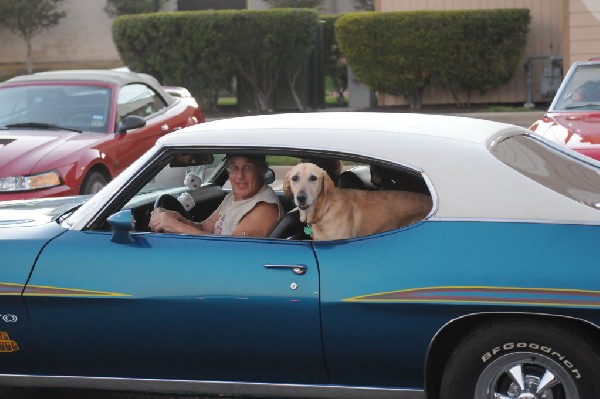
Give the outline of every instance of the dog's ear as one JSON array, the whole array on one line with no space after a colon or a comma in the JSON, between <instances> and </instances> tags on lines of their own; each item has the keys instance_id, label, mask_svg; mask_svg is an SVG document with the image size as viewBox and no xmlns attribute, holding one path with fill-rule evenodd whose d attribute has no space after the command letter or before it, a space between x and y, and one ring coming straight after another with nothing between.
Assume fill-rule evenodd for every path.
<instances>
[{"instance_id":1,"label":"dog's ear","mask_svg":"<svg viewBox=\"0 0 600 399\"><path fill-rule=\"evenodd\" d=\"M321 175L322 183L322 191L324 194L328 194L334 187L334 183L332 179L330 178L329 174L324 171Z\"/></svg>"},{"instance_id":2,"label":"dog's ear","mask_svg":"<svg viewBox=\"0 0 600 399\"><path fill-rule=\"evenodd\" d=\"M290 180L293 172L293 168L286 173L286 174L284 178L283 187L284 195L287 197L291 197L293 194L291 190L290 184Z\"/></svg>"}]
</instances>

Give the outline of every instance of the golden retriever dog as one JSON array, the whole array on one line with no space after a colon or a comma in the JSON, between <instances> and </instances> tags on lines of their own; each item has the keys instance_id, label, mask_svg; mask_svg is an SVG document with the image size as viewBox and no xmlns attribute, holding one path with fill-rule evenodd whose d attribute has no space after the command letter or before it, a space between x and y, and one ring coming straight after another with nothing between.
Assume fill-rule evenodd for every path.
<instances>
[{"instance_id":1,"label":"golden retriever dog","mask_svg":"<svg viewBox=\"0 0 600 399\"><path fill-rule=\"evenodd\" d=\"M309 226L313 240L331 240L363 236L394 229L414 223L425 218L432 208L432 201L429 195L403 191L371 191L351 189L337 188L327 173L316 165L311 163L300 163L293 167L286 175L284 179L284 192L287 197L293 196L294 203L299 208L301 221Z\"/></svg>"}]
</instances>

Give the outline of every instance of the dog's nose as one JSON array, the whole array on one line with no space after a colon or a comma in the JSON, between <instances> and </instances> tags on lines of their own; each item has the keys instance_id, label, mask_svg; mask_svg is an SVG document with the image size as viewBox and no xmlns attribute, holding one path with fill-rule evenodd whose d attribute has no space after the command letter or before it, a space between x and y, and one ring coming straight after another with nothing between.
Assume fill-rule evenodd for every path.
<instances>
[{"instance_id":1,"label":"dog's nose","mask_svg":"<svg viewBox=\"0 0 600 399\"><path fill-rule=\"evenodd\" d=\"M303 192L299 192L296 196L296 200L299 205L306 203L307 197L305 193Z\"/></svg>"}]
</instances>

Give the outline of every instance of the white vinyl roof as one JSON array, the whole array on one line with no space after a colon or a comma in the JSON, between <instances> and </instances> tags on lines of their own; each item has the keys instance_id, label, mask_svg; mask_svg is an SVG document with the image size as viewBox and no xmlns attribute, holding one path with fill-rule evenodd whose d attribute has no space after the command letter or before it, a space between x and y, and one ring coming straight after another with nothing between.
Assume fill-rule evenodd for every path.
<instances>
[{"instance_id":1,"label":"white vinyl roof","mask_svg":"<svg viewBox=\"0 0 600 399\"><path fill-rule=\"evenodd\" d=\"M488 151L488 144L499 138L514 135L532 134L526 129L513 125L462 117L400 113L320 112L243 117L227 119L196 125L166 136L158 141L165 146L195 145L218 148L253 147L296 150L317 150L361 155L412 167L423 172L429 182L436 206L431 215L431 219L477 219L533 221L548 221L562 223L586 223L595 224L600 222L600 211L566 197L530 179L501 162Z\"/></svg>"}]
</instances>

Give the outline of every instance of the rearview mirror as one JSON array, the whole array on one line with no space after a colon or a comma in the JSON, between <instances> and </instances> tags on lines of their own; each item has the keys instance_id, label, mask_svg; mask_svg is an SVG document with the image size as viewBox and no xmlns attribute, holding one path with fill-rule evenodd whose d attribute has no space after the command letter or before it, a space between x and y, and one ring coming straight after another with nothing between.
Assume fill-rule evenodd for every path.
<instances>
[{"instance_id":1,"label":"rearview mirror","mask_svg":"<svg viewBox=\"0 0 600 399\"><path fill-rule=\"evenodd\" d=\"M212 154L192 153L185 154L181 154L173 158L168 166L175 167L187 167L212 164L214 162L214 158Z\"/></svg>"}]
</instances>

